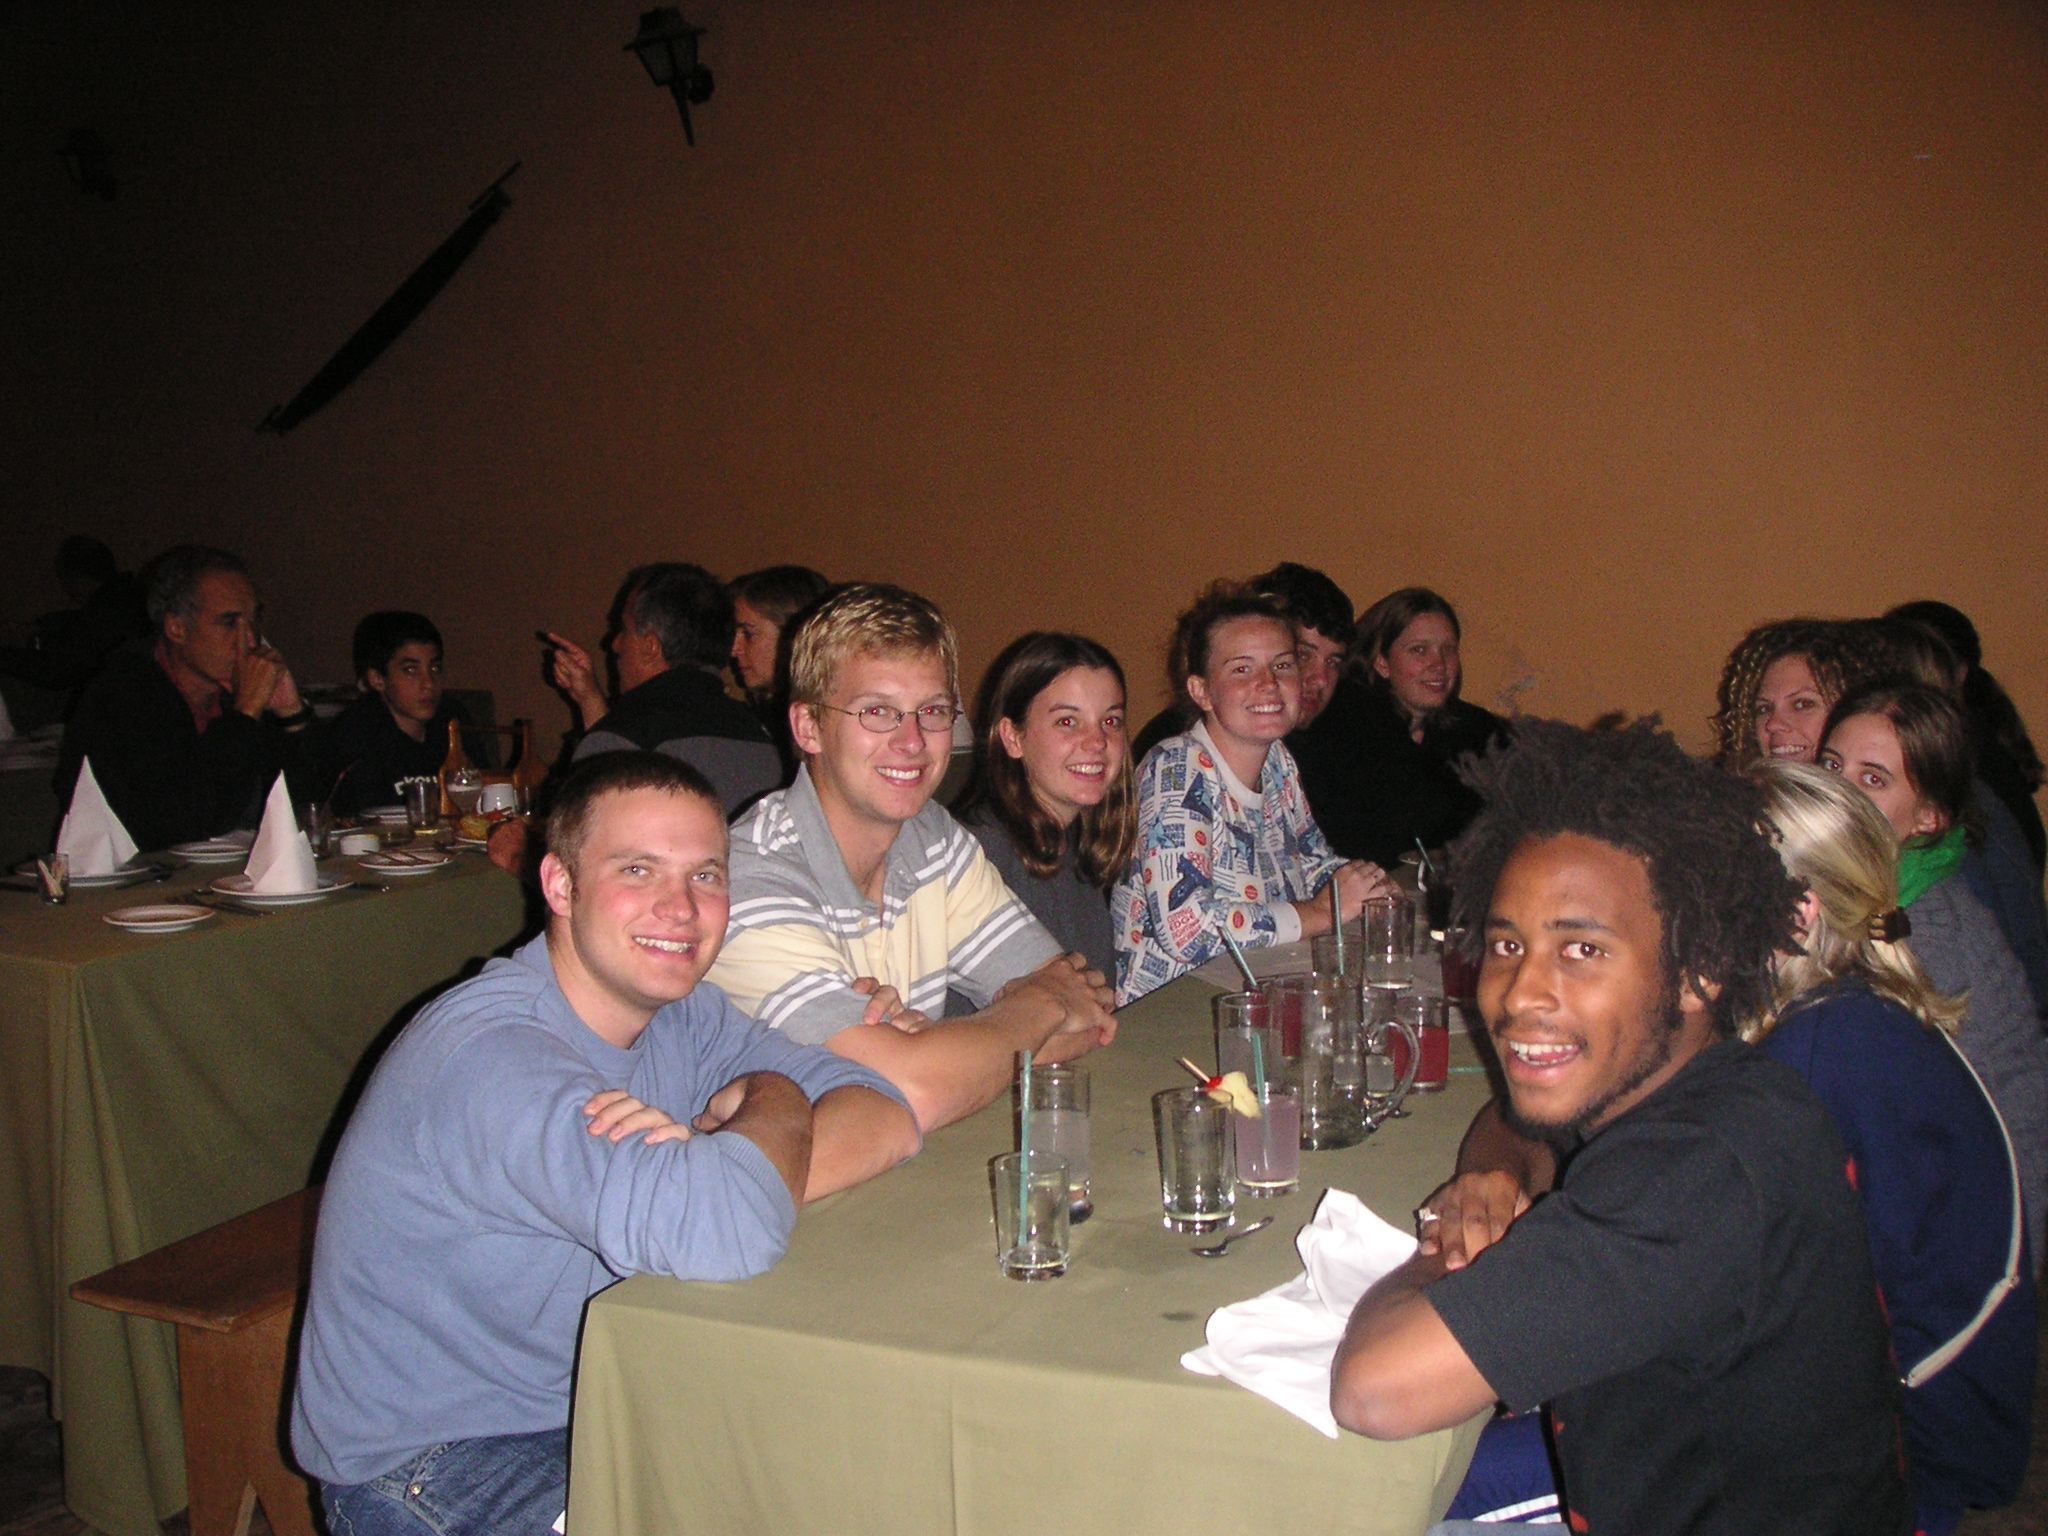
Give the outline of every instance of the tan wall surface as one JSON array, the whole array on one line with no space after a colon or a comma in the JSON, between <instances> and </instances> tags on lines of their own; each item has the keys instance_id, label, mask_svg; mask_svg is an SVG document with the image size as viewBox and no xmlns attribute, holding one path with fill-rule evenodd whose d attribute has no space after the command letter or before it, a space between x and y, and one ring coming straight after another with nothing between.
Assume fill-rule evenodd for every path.
<instances>
[{"instance_id":1,"label":"tan wall surface","mask_svg":"<svg viewBox=\"0 0 2048 1536\"><path fill-rule=\"evenodd\" d=\"M2024 713L2048 728L2040 471L2048 428L2048 30L2037 7L1987 4L770 4L692 0L719 85L688 151L671 107L623 52L635 5L21 5L0 18L0 342L7 358L0 481L0 601L10 622L56 600L47 562L64 532L99 531L127 561L187 536L243 550L303 676L343 676L351 623L372 606L423 607L444 624L453 677L558 726L530 635L542 623L594 640L617 575L642 559L693 558L724 574L785 559L922 587L956 618L971 674L1023 627L1080 628L1117 648L1149 705L1172 611L1202 579L1295 558L1326 566L1360 603L1409 580L1440 586L1466 615L1470 696L1529 679L1525 707L1568 716L1659 708L1699 744L1722 654L1750 622L1795 611L1846 614L1938 595L1971 611ZM432 309L336 403L283 440L253 433L459 220L469 199L516 158L512 209ZM121 196L102 204L71 189L52 150L84 121L114 144Z\"/></svg>"}]
</instances>

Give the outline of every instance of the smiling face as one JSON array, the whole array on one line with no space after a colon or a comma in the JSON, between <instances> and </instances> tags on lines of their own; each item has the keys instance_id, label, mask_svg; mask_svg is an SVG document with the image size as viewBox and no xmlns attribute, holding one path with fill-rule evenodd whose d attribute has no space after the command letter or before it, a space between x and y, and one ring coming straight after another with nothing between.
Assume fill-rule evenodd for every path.
<instances>
[{"instance_id":1,"label":"smiling face","mask_svg":"<svg viewBox=\"0 0 2048 1536\"><path fill-rule=\"evenodd\" d=\"M1084 809L1100 804L1121 775L1129 771L1129 749L1125 726L1125 692L1115 673L1105 668L1073 667L1059 674L1030 701L1021 728L1006 717L998 722L998 736L1010 757L1022 761L1026 779L1038 804L1063 827L1070 825Z\"/></svg>"},{"instance_id":2,"label":"smiling face","mask_svg":"<svg viewBox=\"0 0 2048 1536\"><path fill-rule=\"evenodd\" d=\"M1759 752L1771 761L1814 762L1831 702L1820 689L1805 655L1787 655L1770 664L1760 681L1755 706L1755 732Z\"/></svg>"},{"instance_id":3,"label":"smiling face","mask_svg":"<svg viewBox=\"0 0 2048 1536\"><path fill-rule=\"evenodd\" d=\"M926 733L914 717L918 708L953 704L943 660L937 653L854 653L838 664L824 708L799 703L790 710L792 736L806 757L813 785L836 832L841 824L865 823L879 832L897 827L917 814L936 791L951 749L951 732ZM889 706L905 714L895 728L885 733L870 732L850 713L874 705Z\"/></svg>"},{"instance_id":4,"label":"smiling face","mask_svg":"<svg viewBox=\"0 0 2048 1536\"><path fill-rule=\"evenodd\" d=\"M195 583L191 613L165 615L162 634L172 662L221 689L231 689L241 660L253 649L260 612L252 582L240 573L216 570L203 573Z\"/></svg>"},{"instance_id":5,"label":"smiling face","mask_svg":"<svg viewBox=\"0 0 2048 1536\"><path fill-rule=\"evenodd\" d=\"M1301 676L1301 707L1297 728L1305 728L1319 716L1327 705L1342 671L1347 649L1345 641L1327 637L1319 630L1304 626L1298 629L1298 664Z\"/></svg>"},{"instance_id":6,"label":"smiling face","mask_svg":"<svg viewBox=\"0 0 2048 1536\"><path fill-rule=\"evenodd\" d=\"M395 719L404 727L408 721L422 728L433 721L443 695L441 649L428 642L416 641L400 646L392 655L384 671L369 668L364 675L369 687L381 697Z\"/></svg>"},{"instance_id":7,"label":"smiling face","mask_svg":"<svg viewBox=\"0 0 2048 1536\"><path fill-rule=\"evenodd\" d=\"M1234 745L1261 752L1295 728L1300 718L1301 693L1296 634L1290 625L1262 616L1232 618L1219 624L1211 634L1207 669L1204 674L1187 679L1190 698L1202 710L1212 737L1227 754Z\"/></svg>"},{"instance_id":8,"label":"smiling face","mask_svg":"<svg viewBox=\"0 0 2048 1536\"><path fill-rule=\"evenodd\" d=\"M1880 714L1857 714L1841 720L1827 738L1819 754L1820 767L1850 780L1874 802L1900 840L1946 832L1947 822L1939 808L1923 797L1907 771L1897 731L1890 719Z\"/></svg>"},{"instance_id":9,"label":"smiling face","mask_svg":"<svg viewBox=\"0 0 2048 1536\"><path fill-rule=\"evenodd\" d=\"M659 1007L689 995L712 963L724 936L729 906L726 827L719 806L692 794L651 788L604 793L592 804L573 870L552 852L542 861L541 884L550 908L549 953L566 998L586 1024L614 1045L630 1046Z\"/></svg>"},{"instance_id":10,"label":"smiling face","mask_svg":"<svg viewBox=\"0 0 2048 1536\"><path fill-rule=\"evenodd\" d=\"M1649 1096L1714 1037L1706 1005L1687 989L1673 1008L1663 970L1662 927L1644 862L1617 847L1584 836L1566 834L1523 842L1502 867L1489 907L1478 1000L1507 1079L1512 1118L1534 1135L1597 1130Z\"/></svg>"},{"instance_id":11,"label":"smiling face","mask_svg":"<svg viewBox=\"0 0 2048 1536\"><path fill-rule=\"evenodd\" d=\"M735 637L731 653L735 671L743 687L751 693L765 693L774 685L780 627L743 599L734 599L736 624Z\"/></svg>"},{"instance_id":12,"label":"smiling face","mask_svg":"<svg viewBox=\"0 0 2048 1536\"><path fill-rule=\"evenodd\" d=\"M1386 653L1374 659L1374 671L1387 681L1395 699L1412 718L1419 718L1441 707L1451 697L1460 680L1459 635L1449 619L1441 614L1432 612L1420 614L1406 626Z\"/></svg>"}]
</instances>

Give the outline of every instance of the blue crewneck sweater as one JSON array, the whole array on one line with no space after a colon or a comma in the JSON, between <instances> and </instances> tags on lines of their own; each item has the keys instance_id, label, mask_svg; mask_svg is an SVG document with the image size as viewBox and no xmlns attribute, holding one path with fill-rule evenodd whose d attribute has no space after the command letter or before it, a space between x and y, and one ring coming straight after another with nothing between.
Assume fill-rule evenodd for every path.
<instances>
[{"instance_id":1,"label":"blue crewneck sweater","mask_svg":"<svg viewBox=\"0 0 2048 1536\"><path fill-rule=\"evenodd\" d=\"M630 1273L735 1281L769 1270L783 1254L797 1215L789 1192L763 1152L740 1134L705 1134L649 1147L637 1134L616 1144L589 1134L581 1107L593 1094L618 1087L682 1120L696 1115L719 1088L751 1070L788 1075L813 1101L835 1087L861 1085L903 1101L886 1080L820 1048L800 1046L744 1017L709 983L660 1010L631 1050L602 1041L572 1010L555 980L543 936L435 1001L404 1030L378 1065L340 1143L322 1202L292 1418L292 1447L303 1468L326 1483L361 1484L441 1441L559 1429L567 1422L578 1328L587 1298Z\"/></svg>"}]
</instances>

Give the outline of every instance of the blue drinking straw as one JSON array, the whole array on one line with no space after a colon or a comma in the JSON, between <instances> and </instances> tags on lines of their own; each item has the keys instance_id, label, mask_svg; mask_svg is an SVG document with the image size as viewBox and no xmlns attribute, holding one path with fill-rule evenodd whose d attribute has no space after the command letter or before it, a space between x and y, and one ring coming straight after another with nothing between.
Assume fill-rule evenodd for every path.
<instances>
[{"instance_id":1,"label":"blue drinking straw","mask_svg":"<svg viewBox=\"0 0 2048 1536\"><path fill-rule=\"evenodd\" d=\"M1433 879L1436 873L1434 866L1418 835L1414 840L1424 868Z\"/></svg>"},{"instance_id":2,"label":"blue drinking straw","mask_svg":"<svg viewBox=\"0 0 2048 1536\"><path fill-rule=\"evenodd\" d=\"M1020 1250L1025 1249L1028 1226L1029 1161L1031 1150L1031 1125L1032 1055L1028 1049L1018 1052L1022 1113L1020 1117L1017 1233L1014 1247Z\"/></svg>"}]
</instances>

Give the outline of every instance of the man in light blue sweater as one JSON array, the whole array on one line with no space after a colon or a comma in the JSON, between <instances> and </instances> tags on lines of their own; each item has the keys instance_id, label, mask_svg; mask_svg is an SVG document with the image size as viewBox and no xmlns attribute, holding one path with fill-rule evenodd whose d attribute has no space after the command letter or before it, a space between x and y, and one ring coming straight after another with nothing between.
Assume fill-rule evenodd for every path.
<instances>
[{"instance_id":1,"label":"man in light blue sweater","mask_svg":"<svg viewBox=\"0 0 2048 1536\"><path fill-rule=\"evenodd\" d=\"M784 1253L799 1203L873 1176L916 1151L919 1133L900 1093L876 1073L753 1024L702 979L724 936L728 903L726 830L716 794L692 767L652 753L614 753L580 768L564 786L550 819L541 879L551 913L547 934L429 1005L379 1063L336 1153L320 1216L290 1433L299 1463L322 1483L322 1504L334 1536L546 1532L564 1509L571 1378L580 1319L588 1297L630 1273L735 1281L769 1270Z\"/></svg>"}]
</instances>

